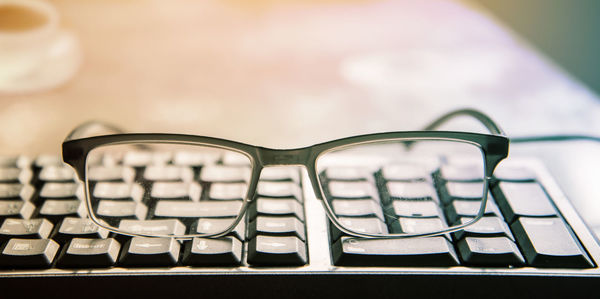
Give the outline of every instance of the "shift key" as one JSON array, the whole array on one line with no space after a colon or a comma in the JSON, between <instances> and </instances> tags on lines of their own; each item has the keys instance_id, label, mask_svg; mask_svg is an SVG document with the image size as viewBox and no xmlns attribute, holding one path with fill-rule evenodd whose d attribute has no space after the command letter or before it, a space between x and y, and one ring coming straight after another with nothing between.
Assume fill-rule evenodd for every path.
<instances>
[{"instance_id":1,"label":"shift key","mask_svg":"<svg viewBox=\"0 0 600 299\"><path fill-rule=\"evenodd\" d=\"M556 217L542 218L521 217L511 225L515 238L519 244L523 254L528 264L535 267L554 268L589 268L594 266L582 247L576 237L561 218Z\"/></svg>"}]
</instances>

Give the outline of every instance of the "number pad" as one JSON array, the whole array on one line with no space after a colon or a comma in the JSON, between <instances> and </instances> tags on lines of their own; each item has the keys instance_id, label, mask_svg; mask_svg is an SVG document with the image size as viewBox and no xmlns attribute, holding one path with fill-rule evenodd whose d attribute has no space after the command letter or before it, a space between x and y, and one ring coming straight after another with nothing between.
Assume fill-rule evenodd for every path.
<instances>
[{"instance_id":1,"label":"number pad","mask_svg":"<svg viewBox=\"0 0 600 299\"><path fill-rule=\"evenodd\" d=\"M478 222L450 234L443 234L439 237L391 240L361 239L347 236L331 222L329 232L332 256L336 265L361 266L404 266L451 265L462 264L475 267L524 267L590 268L594 266L567 224L563 221L543 187L530 172L521 170L517 171L503 171L499 179L491 181L483 216ZM339 174L340 169L328 170L320 174L324 179L326 200L330 202L340 224L355 232L371 234L400 233L420 234L433 231L441 231L451 226L467 223L479 214L483 192L482 173L467 165L441 164L438 169L402 165L386 166L372 173L373 177L357 176L358 170L351 170L346 174ZM382 203L369 199L365 192L359 194L353 184L377 186ZM434 247L445 260L432 264L430 260L424 261ZM398 246L408 246L416 252L404 252L400 249L394 251L390 247L393 242ZM380 208L385 218L381 217Z\"/></svg>"}]
</instances>

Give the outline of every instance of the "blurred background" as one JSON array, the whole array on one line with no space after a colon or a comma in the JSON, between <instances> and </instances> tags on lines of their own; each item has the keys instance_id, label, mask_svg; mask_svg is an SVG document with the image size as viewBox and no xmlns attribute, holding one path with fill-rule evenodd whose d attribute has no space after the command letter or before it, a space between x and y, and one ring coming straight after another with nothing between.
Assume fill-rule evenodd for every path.
<instances>
[{"instance_id":1,"label":"blurred background","mask_svg":"<svg viewBox=\"0 0 600 299\"><path fill-rule=\"evenodd\" d=\"M358 134L384 131L420 129L432 119L451 109L470 107L482 110L498 122L509 136L556 133L600 134L600 114L597 58L598 1L494 1L488 0L454 1L431 0L427 1L271 1L267 0L175 1L143 0L117 1L52 0L48 2L58 15L58 34L50 55L31 66L28 72L18 78L21 85L32 81L28 76L49 82L61 75L65 80L25 91L0 90L0 155L59 153L62 140L76 124L92 119L108 121L134 132L176 132L220 137L268 147L291 148ZM600 209L590 178L597 177L595 168L600 164L600 146L583 143L566 145L522 146L511 148L511 155L532 155L548 161L548 166L589 221ZM2 15L0 10L0 45L7 45L6 34L2 34ZM459 124L452 128L479 129L472 123Z\"/></svg>"},{"instance_id":2,"label":"blurred background","mask_svg":"<svg viewBox=\"0 0 600 299\"><path fill-rule=\"evenodd\" d=\"M600 51L600 40L598 33L600 26L600 20L597 16L600 11L600 2L595 0L580 0L574 1L554 0L501 1L497 0L472 0L472 2L485 8L500 20L502 24L506 25L528 41L532 45L545 54L596 92L600 92L600 69L597 62Z\"/></svg>"}]
</instances>

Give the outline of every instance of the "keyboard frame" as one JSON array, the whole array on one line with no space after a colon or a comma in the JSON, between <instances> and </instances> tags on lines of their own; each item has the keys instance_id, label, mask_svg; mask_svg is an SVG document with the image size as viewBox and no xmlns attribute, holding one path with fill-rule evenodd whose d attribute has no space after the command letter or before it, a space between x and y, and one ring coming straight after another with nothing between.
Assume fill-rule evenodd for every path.
<instances>
[{"instance_id":1,"label":"keyboard frame","mask_svg":"<svg viewBox=\"0 0 600 299\"><path fill-rule=\"evenodd\" d=\"M15 286L45 285L54 283L83 291L98 284L104 285L105 289L90 295L114 294L110 291L127 289L133 286L143 287L143 293L155 295L168 290L167 294L190 291L184 287L178 289L174 286L182 285L198 287L202 284L210 289L206 294L224 295L212 288L219 286L241 287L245 290L253 289L258 294L287 294L294 289L297 295L319 291L336 296L345 294L354 296L370 289L390 295L386 292L399 292L398 287L402 286L402 294L416 294L443 295L435 288L453 288L455 294L477 295L477 290L496 294L513 294L512 290L520 289L525 292L534 287L543 287L542 291L536 290L535 295L547 294L551 295L564 294L569 295L596 285L600 280L600 245L595 236L577 212L546 169L538 160L513 158L502 163L528 166L532 169L566 221L571 226L596 267L589 269L562 269L525 267L511 268L492 268L459 266L451 267L345 267L332 265L330 252L329 245L327 218L321 203L314 195L305 172L302 177L305 206L309 264L298 267L195 267L181 266L170 268L128 268L116 267L105 269L0 270L0 285ZM474 283L477 287L469 292ZM233 293L241 290L234 287ZM437 287L431 288L433 281ZM261 285L270 288L261 289Z\"/></svg>"}]
</instances>

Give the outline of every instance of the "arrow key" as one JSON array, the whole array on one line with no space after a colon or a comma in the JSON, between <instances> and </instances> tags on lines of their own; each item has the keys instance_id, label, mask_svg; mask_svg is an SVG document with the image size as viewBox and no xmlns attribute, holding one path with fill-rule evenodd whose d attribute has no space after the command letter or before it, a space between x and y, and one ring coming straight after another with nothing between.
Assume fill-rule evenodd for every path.
<instances>
[{"instance_id":1,"label":"arrow key","mask_svg":"<svg viewBox=\"0 0 600 299\"><path fill-rule=\"evenodd\" d=\"M179 257L180 247L179 242L172 238L156 238L134 237L128 242L126 244L119 259L119 263L124 266L151 266L166 267L175 266Z\"/></svg>"},{"instance_id":2,"label":"arrow key","mask_svg":"<svg viewBox=\"0 0 600 299\"><path fill-rule=\"evenodd\" d=\"M307 263L307 256L305 243L296 237L292 236L286 237L280 237L264 236L258 235L257 237L250 240L248 247L248 263L252 265L261 266L266 266L303 265Z\"/></svg>"},{"instance_id":3,"label":"arrow key","mask_svg":"<svg viewBox=\"0 0 600 299\"><path fill-rule=\"evenodd\" d=\"M191 241L186 242L182 261L184 265L197 266L237 266L241 264L242 250L242 243L237 238L229 236L217 239L201 238L195 238Z\"/></svg>"}]
</instances>

